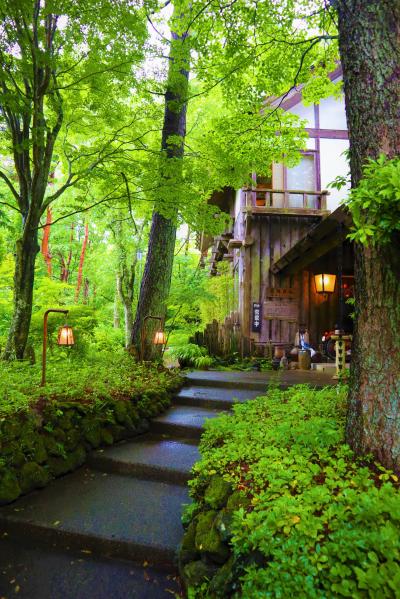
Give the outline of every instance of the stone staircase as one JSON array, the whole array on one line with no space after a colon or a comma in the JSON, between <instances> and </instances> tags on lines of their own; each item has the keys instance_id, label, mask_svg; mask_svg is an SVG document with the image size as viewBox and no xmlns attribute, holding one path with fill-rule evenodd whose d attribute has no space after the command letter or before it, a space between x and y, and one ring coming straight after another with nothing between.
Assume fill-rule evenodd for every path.
<instances>
[{"instance_id":1,"label":"stone staircase","mask_svg":"<svg viewBox=\"0 0 400 599\"><path fill-rule=\"evenodd\" d=\"M32 493L0 509L0 599L17 595L22 599L157 599L175 596L180 591L175 561L176 549L182 537L181 514L183 504L189 501L186 485L192 465L199 457L197 446L205 420L230 409L235 401L244 401L263 394L274 375L256 372L194 372L188 374L186 384L176 397L171 408L153 421L149 432L130 441L93 452L85 466L71 474L53 481L46 489ZM331 382L331 377L319 375L309 380L294 373L288 373L274 381L284 388L298 382L309 382L319 387Z\"/></svg>"},{"instance_id":2,"label":"stone staircase","mask_svg":"<svg viewBox=\"0 0 400 599\"><path fill-rule=\"evenodd\" d=\"M153 421L149 433L112 447L93 452L85 466L71 474L52 482L46 489L32 493L7 506L0 509L0 597L18 596L24 599L115 599L131 597L154 599L174 596L179 590L175 560L177 546L182 538L181 516L182 504L190 502L186 487L192 465L199 457L197 446L205 420L231 408L234 400L243 401L265 392L265 382L251 380L244 384L240 377L235 381L224 373L189 373L186 384L176 397L171 408Z\"/></svg>"}]
</instances>

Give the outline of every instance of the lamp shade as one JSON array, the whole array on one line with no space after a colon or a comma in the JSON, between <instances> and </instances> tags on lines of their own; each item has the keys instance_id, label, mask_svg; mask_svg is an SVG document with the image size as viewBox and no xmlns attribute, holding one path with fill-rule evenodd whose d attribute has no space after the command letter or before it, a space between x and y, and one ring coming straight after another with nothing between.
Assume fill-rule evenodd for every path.
<instances>
[{"instance_id":1,"label":"lamp shade","mask_svg":"<svg viewBox=\"0 0 400 599\"><path fill-rule=\"evenodd\" d=\"M321 293L325 294L334 292L335 288L336 279L336 275L332 274L327 274L318 274L314 275L316 289L317 293Z\"/></svg>"},{"instance_id":2,"label":"lamp shade","mask_svg":"<svg viewBox=\"0 0 400 599\"><path fill-rule=\"evenodd\" d=\"M72 328L69 326L65 325L61 327L60 327L58 331L58 333L57 344L63 346L73 346L74 344L74 338Z\"/></svg>"},{"instance_id":3,"label":"lamp shade","mask_svg":"<svg viewBox=\"0 0 400 599\"><path fill-rule=\"evenodd\" d=\"M164 331L160 330L159 330L157 331L156 331L153 342L156 345L164 345L166 342L166 337Z\"/></svg>"}]
</instances>

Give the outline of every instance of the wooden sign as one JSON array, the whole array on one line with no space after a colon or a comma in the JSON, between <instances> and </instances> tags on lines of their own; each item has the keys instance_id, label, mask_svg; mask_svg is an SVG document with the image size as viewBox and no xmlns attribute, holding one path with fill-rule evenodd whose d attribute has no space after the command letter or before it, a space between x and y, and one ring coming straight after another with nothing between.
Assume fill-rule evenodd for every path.
<instances>
[{"instance_id":1,"label":"wooden sign","mask_svg":"<svg viewBox=\"0 0 400 599\"><path fill-rule=\"evenodd\" d=\"M296 322L298 321L299 313L299 307L297 303L290 300L283 300L279 301L270 301L264 302L263 311L264 309L264 318L270 320L275 319Z\"/></svg>"},{"instance_id":2,"label":"wooden sign","mask_svg":"<svg viewBox=\"0 0 400 599\"><path fill-rule=\"evenodd\" d=\"M298 290L295 288L274 288L268 287L270 288L266 288L266 297L277 298L281 298L294 299L298 297Z\"/></svg>"},{"instance_id":3,"label":"wooden sign","mask_svg":"<svg viewBox=\"0 0 400 599\"><path fill-rule=\"evenodd\" d=\"M261 303L259 303L253 302L252 309L252 332L260 333L261 332L262 320L262 307Z\"/></svg>"}]
</instances>

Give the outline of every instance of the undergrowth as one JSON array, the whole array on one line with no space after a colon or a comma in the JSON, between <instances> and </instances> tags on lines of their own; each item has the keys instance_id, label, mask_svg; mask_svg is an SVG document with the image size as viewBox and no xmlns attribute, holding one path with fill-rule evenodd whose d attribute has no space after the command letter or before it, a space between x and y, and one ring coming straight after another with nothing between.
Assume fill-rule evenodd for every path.
<instances>
[{"instance_id":1,"label":"undergrowth","mask_svg":"<svg viewBox=\"0 0 400 599\"><path fill-rule=\"evenodd\" d=\"M200 445L202 459L193 467L194 478L190 483L191 493L195 501L186 516L189 520L205 508L204 491L212 476L220 475L250 499L249 506L238 509L234 514L230 547L233 558L234 583L228 596L249 599L264 598L319 598L348 597L377 599L400 597L400 494L398 477L371 459L358 460L344 441L344 428L346 405L346 389L331 387L316 392L303 385L284 391L270 389L267 395L235 407L233 415L224 415L208 421ZM208 583L204 582L201 586L188 592L190 597L208 597Z\"/></svg>"},{"instance_id":2,"label":"undergrowth","mask_svg":"<svg viewBox=\"0 0 400 599\"><path fill-rule=\"evenodd\" d=\"M49 360L47 368L47 383L45 387L40 387L41 375L41 364L31 365L27 362L0 362L0 415L26 410L49 399L65 401L93 402L97 400L125 399L166 389L178 384L180 378L177 373L161 370L156 366L139 364L123 350L119 352L99 352L90 358L76 357L66 357L61 361Z\"/></svg>"}]
</instances>

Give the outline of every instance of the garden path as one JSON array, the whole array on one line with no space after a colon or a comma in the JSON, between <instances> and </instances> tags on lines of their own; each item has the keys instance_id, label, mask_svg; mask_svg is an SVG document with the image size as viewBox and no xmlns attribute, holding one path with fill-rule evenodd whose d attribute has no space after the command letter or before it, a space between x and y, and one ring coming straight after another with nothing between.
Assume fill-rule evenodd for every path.
<instances>
[{"instance_id":1,"label":"garden path","mask_svg":"<svg viewBox=\"0 0 400 599\"><path fill-rule=\"evenodd\" d=\"M176 548L182 536L180 518L183 504L189 502L186 487L191 467L198 458L197 446L205 420L231 408L233 400L245 401L263 393L271 379L285 387L302 381L321 386L331 383L331 377L323 373L302 373L287 373L276 380L274 373L212 372L194 372L188 374L185 387L177 394L171 408L153 421L149 433L107 449L101 449L92 453L87 464L77 471L52 482L46 489L32 493L0 509L0 597L11 597L16 593L22 599L158 599L174 596L179 590L175 560Z\"/></svg>"}]
</instances>

